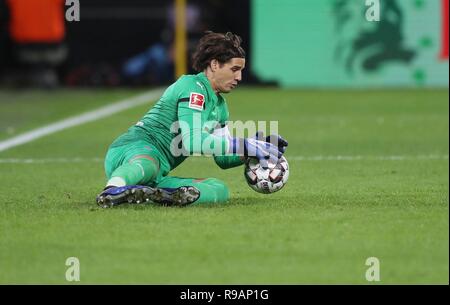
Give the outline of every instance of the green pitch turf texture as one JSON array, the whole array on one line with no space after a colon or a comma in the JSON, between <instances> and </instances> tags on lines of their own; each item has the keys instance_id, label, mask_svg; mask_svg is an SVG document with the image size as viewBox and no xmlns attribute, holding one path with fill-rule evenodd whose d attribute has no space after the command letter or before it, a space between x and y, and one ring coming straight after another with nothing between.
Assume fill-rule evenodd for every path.
<instances>
[{"instance_id":1,"label":"green pitch turf texture","mask_svg":"<svg viewBox=\"0 0 450 305\"><path fill-rule=\"evenodd\" d=\"M232 120L278 120L280 133L290 141L286 156L290 164L290 179L285 188L276 194L264 195L252 191L244 181L242 167L225 171L215 166L210 158L190 158L173 172L177 176L216 177L225 181L231 190L231 201L225 204L171 208L150 205L125 205L112 209L99 209L95 204L95 197L105 184L102 159L110 142L143 115L151 105L140 106L97 121L62 131L0 153L0 283L68 283L65 278L67 257L78 257L81 265L80 283L221 284L313 284L342 283L375 284L366 280L366 258L377 257L380 263L381 284L434 283L449 284L449 188L448 137L449 117L448 90L338 91L314 91L241 88L227 96ZM0 141L34 128L132 96L141 92L125 90L0 92Z\"/></svg>"}]
</instances>

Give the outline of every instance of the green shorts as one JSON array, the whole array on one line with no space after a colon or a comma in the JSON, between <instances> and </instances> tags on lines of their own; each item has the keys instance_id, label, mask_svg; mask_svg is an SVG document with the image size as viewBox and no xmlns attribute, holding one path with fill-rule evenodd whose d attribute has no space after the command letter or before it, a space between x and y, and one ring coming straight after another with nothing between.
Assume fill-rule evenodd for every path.
<instances>
[{"instance_id":1,"label":"green shorts","mask_svg":"<svg viewBox=\"0 0 450 305\"><path fill-rule=\"evenodd\" d=\"M168 174L170 170L170 166L163 156L154 145L144 140L140 140L120 146L110 147L105 158L105 170L107 179L111 179L111 174L119 167L124 164L128 163L134 159L141 158L149 159L156 164L158 171L156 178L152 181L151 186L154 186L160 182L164 176Z\"/></svg>"}]
</instances>

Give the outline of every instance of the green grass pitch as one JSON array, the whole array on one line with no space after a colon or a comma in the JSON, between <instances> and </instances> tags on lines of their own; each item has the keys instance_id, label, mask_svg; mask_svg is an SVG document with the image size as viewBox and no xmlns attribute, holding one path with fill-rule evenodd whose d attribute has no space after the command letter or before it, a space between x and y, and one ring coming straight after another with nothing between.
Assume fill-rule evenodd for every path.
<instances>
[{"instance_id":1,"label":"green grass pitch","mask_svg":"<svg viewBox=\"0 0 450 305\"><path fill-rule=\"evenodd\" d=\"M148 205L125 205L112 209L100 209L95 206L95 197L105 184L102 159L111 141L142 116L152 104L140 106L97 121L62 131L0 153L0 283L68 283L65 278L67 257L77 257L80 262L80 283L219 284L315 284L340 283L373 284L366 280L366 258L379 258L381 284L434 283L449 284L449 180L448 141L449 115L448 90L331 91L241 88L227 96L232 120L278 120L280 133L290 141L286 156L290 165L290 179L284 189L272 195L257 194L245 184L242 167L225 171L215 166L210 158L190 158L173 172L176 176L216 177L225 181L231 189L231 200L228 204L171 208ZM127 90L61 91L51 92L0 92L0 141L37 127L111 103L140 92Z\"/></svg>"}]
</instances>

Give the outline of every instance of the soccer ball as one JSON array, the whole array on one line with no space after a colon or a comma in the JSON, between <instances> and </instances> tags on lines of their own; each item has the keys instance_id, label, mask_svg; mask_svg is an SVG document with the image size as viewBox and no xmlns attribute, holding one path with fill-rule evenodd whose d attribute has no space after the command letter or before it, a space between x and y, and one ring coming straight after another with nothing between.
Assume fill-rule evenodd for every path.
<instances>
[{"instance_id":1,"label":"soccer ball","mask_svg":"<svg viewBox=\"0 0 450 305\"><path fill-rule=\"evenodd\" d=\"M287 161L284 155L276 164L272 162L268 162L268 169L263 169L260 165L258 160L254 158L249 158L246 162L245 166L244 175L249 186L254 190L260 193L268 194L276 192L283 188L287 182L289 175L289 166Z\"/></svg>"}]
</instances>

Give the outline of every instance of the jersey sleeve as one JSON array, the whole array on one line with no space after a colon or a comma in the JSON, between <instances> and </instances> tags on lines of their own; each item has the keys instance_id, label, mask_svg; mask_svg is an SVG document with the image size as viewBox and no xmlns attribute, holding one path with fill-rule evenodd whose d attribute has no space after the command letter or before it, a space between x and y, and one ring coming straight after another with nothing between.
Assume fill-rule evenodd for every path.
<instances>
[{"instance_id":1,"label":"jersey sleeve","mask_svg":"<svg viewBox=\"0 0 450 305\"><path fill-rule=\"evenodd\" d=\"M183 148L191 155L195 154L210 155L224 155L228 151L229 145L229 139L209 133L204 127L207 120L207 113L206 109L209 105L209 100L208 93L193 81L180 84L177 105L177 109L179 128L181 133Z\"/></svg>"}]
</instances>

